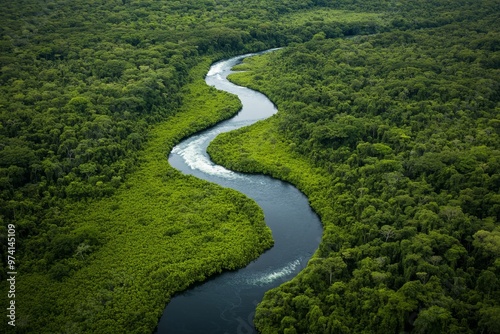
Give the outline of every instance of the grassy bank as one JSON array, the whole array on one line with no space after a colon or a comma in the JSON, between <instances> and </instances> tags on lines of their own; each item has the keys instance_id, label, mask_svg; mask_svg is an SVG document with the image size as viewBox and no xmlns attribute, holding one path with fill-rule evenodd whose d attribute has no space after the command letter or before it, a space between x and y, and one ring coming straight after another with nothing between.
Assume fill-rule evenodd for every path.
<instances>
[{"instance_id":1,"label":"grassy bank","mask_svg":"<svg viewBox=\"0 0 500 334\"><path fill-rule=\"evenodd\" d=\"M142 155L140 167L112 197L86 203L62 213L66 220L67 229L71 231L65 236L68 240L79 239L80 243L76 252L61 260L49 274L25 274L17 283L17 331L24 332L53 333L57 332L144 333L154 329L167 302L174 293L185 289L191 284L223 271L242 267L272 245L271 232L265 225L262 212L254 202L237 192L179 173L168 164L167 155L173 145L186 136L233 115L240 107L239 101L234 97L209 87L202 81L210 63L206 61L191 71L196 80L184 88L184 103L181 112L153 128L147 148ZM43 266L45 260L40 258L34 266Z\"/></svg>"}]
</instances>

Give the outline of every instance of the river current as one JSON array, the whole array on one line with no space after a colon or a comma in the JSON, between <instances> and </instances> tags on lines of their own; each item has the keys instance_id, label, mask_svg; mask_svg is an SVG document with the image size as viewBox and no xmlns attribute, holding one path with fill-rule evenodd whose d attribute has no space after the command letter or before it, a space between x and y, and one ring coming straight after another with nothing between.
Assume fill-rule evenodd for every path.
<instances>
[{"instance_id":1,"label":"river current","mask_svg":"<svg viewBox=\"0 0 500 334\"><path fill-rule=\"evenodd\" d=\"M246 54L212 64L205 80L207 84L236 95L241 99L243 107L240 112L232 118L186 139L174 147L169 157L169 163L180 171L243 193L257 202L264 212L266 224L271 228L275 242L274 246L244 268L230 272L226 272L208 280L173 297L165 309L157 328L157 333L178 334L188 333L195 334L237 334L256 333L252 322L256 306L261 300L265 292L291 279L303 268L318 246L322 235L322 229L319 219L309 206L307 198L292 185L263 175L253 175L234 172L212 162L206 152L208 145L218 134L246 126L271 116L277 112L276 107L265 95L247 88L232 84L225 78L232 72L231 68L245 58L256 54Z\"/></svg>"}]
</instances>

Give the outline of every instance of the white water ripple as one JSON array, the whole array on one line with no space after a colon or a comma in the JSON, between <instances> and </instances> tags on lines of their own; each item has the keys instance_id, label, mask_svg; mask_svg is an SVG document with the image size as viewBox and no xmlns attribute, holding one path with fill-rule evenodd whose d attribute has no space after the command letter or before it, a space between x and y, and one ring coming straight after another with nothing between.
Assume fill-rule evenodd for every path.
<instances>
[{"instance_id":1,"label":"white water ripple","mask_svg":"<svg viewBox=\"0 0 500 334\"><path fill-rule=\"evenodd\" d=\"M226 64L226 62L222 61L221 62L214 64L210 69L207 74L207 76L213 76L213 75L222 73Z\"/></svg>"},{"instance_id":2,"label":"white water ripple","mask_svg":"<svg viewBox=\"0 0 500 334\"><path fill-rule=\"evenodd\" d=\"M242 177L238 174L219 165L214 164L203 152L200 148L207 140L209 136L200 136L198 139L191 141L185 145L179 145L173 148L172 153L177 154L182 157L186 164L193 170L198 170L207 174L229 179L241 178Z\"/></svg>"},{"instance_id":3,"label":"white water ripple","mask_svg":"<svg viewBox=\"0 0 500 334\"><path fill-rule=\"evenodd\" d=\"M265 273L261 273L252 278L247 279L247 284L252 285L264 285L269 284L279 279L282 279L295 272L298 267L299 267L301 262L298 258L297 260L290 262L282 268L274 270L270 272Z\"/></svg>"}]
</instances>

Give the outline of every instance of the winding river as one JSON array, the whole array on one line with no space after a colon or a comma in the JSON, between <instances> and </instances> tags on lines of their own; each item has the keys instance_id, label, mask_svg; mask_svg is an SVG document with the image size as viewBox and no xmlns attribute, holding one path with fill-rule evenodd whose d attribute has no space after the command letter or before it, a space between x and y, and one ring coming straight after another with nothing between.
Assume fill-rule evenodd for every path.
<instances>
[{"instance_id":1,"label":"winding river","mask_svg":"<svg viewBox=\"0 0 500 334\"><path fill-rule=\"evenodd\" d=\"M319 245L322 231L319 219L309 206L307 198L292 185L263 175L252 175L233 172L213 163L206 153L207 145L220 133L230 131L269 117L277 112L276 107L266 96L250 89L232 84L225 78L231 73L231 68L245 58L256 54L248 54L218 62L212 65L206 77L207 84L237 95L242 102L243 108L236 116L213 127L184 140L173 149L169 157L170 164L184 173L234 189L245 194L256 201L264 211L265 221L272 231L275 245L246 267L236 271L226 272L175 296L165 309L157 328L157 333L180 334L184 333L217 334L239 334L256 332L252 321L256 306L260 301L267 290L278 286L294 277L305 265Z\"/></svg>"}]
</instances>

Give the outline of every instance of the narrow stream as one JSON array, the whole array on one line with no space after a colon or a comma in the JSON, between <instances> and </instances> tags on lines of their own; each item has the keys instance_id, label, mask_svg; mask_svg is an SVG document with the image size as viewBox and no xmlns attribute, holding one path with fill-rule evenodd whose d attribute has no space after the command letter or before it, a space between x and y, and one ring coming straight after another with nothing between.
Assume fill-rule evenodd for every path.
<instances>
[{"instance_id":1,"label":"narrow stream","mask_svg":"<svg viewBox=\"0 0 500 334\"><path fill-rule=\"evenodd\" d=\"M309 206L307 198L292 185L263 175L250 175L233 172L213 163L206 153L207 146L219 134L252 124L259 120L267 118L276 113L277 109L266 96L250 89L232 84L225 78L231 73L231 68L245 58L256 54L248 54L218 62L212 65L206 77L207 84L237 95L243 103L243 109L234 117L183 141L173 149L169 157L170 164L184 173L240 191L256 201L264 211L265 221L272 231L275 245L246 267L236 271L223 273L174 297L165 309L158 325L157 333L180 334L186 333L215 334L233 334L256 333L252 322L256 306L261 300L265 292L291 279L303 268L318 246L322 235L322 229L319 219Z\"/></svg>"}]
</instances>

